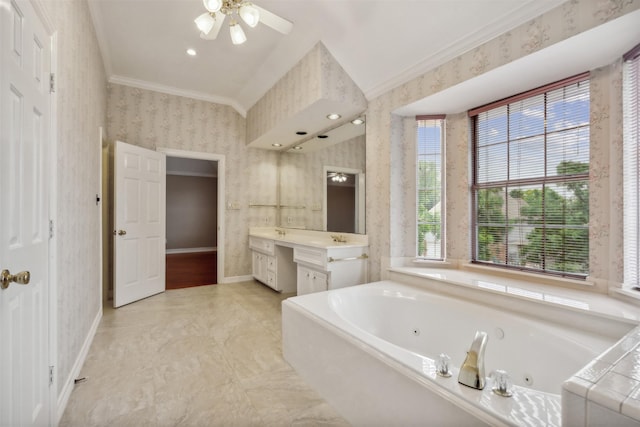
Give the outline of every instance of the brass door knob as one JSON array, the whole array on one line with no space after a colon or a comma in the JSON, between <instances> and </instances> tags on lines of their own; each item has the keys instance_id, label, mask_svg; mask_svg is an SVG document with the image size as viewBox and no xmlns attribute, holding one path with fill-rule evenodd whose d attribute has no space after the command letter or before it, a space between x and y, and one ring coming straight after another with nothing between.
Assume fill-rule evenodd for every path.
<instances>
[{"instance_id":1,"label":"brass door knob","mask_svg":"<svg viewBox=\"0 0 640 427\"><path fill-rule=\"evenodd\" d=\"M126 231L124 230L119 230L118 232L118 236L119 235L121 236L126 235Z\"/></svg>"},{"instance_id":2,"label":"brass door knob","mask_svg":"<svg viewBox=\"0 0 640 427\"><path fill-rule=\"evenodd\" d=\"M4 269L0 274L0 288L4 289L8 288L11 283L15 283L23 285L27 285L30 280L30 271L23 271L13 275L9 272L11 271Z\"/></svg>"}]
</instances>

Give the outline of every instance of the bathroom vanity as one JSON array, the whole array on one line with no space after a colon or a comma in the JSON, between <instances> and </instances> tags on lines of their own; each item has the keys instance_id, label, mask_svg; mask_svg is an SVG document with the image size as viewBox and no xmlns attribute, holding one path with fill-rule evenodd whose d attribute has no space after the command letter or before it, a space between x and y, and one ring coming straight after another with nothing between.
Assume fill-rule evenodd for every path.
<instances>
[{"instance_id":1,"label":"bathroom vanity","mask_svg":"<svg viewBox=\"0 0 640 427\"><path fill-rule=\"evenodd\" d=\"M267 227L249 229L249 244L252 255L252 274L254 278L277 291L286 293L295 292L300 295L366 283L368 278L367 272L368 240L366 235L325 232Z\"/></svg>"}]
</instances>

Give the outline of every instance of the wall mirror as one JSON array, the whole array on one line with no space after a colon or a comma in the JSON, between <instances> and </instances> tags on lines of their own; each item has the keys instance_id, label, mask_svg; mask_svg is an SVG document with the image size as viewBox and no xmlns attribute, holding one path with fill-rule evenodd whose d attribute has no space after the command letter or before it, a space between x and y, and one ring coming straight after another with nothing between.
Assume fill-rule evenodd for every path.
<instances>
[{"instance_id":1,"label":"wall mirror","mask_svg":"<svg viewBox=\"0 0 640 427\"><path fill-rule=\"evenodd\" d=\"M298 147L280 153L279 176L279 209L277 225L281 227L314 230L364 234L366 230L365 223L365 165L366 151L364 115L361 123L348 122L304 142Z\"/></svg>"}]
</instances>

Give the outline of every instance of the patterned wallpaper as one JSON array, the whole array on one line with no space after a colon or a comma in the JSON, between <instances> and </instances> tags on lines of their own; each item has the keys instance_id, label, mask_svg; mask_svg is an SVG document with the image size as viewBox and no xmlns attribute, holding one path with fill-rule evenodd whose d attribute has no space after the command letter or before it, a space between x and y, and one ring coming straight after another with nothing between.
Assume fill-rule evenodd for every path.
<instances>
[{"instance_id":1,"label":"patterned wallpaper","mask_svg":"<svg viewBox=\"0 0 640 427\"><path fill-rule=\"evenodd\" d=\"M239 209L227 210L225 214L225 257L224 274L226 278L251 274L251 261L248 249L248 227L259 226L275 226L275 210L270 208L250 208L249 204L274 204L276 200L277 182L277 152L250 148L245 145L245 119L231 107L198 100L110 83L108 87L107 110L107 134L111 140L119 140L154 150L158 148L169 148L190 151L225 155L226 203L238 203Z\"/></svg>"},{"instance_id":2,"label":"patterned wallpaper","mask_svg":"<svg viewBox=\"0 0 640 427\"><path fill-rule=\"evenodd\" d=\"M95 202L95 194L101 192L101 179L99 175L101 152L98 129L106 123L106 80L103 64L86 1L58 1L54 2L42 2L57 32L57 151L57 183L58 187L56 220L57 316L57 366L58 392L65 385L91 327L102 305L102 290L98 287L101 277L99 208Z\"/></svg>"},{"instance_id":3,"label":"patterned wallpaper","mask_svg":"<svg viewBox=\"0 0 640 427\"><path fill-rule=\"evenodd\" d=\"M333 166L360 170L365 171L365 136L360 136L324 149L306 154L290 153L282 153L280 161L280 204L290 206L305 206L305 209L283 208L280 213L281 217L280 225L284 227L301 228L316 230L322 230L324 226L323 212L322 208L323 188L326 182L323 175L324 166Z\"/></svg>"},{"instance_id":4,"label":"patterned wallpaper","mask_svg":"<svg viewBox=\"0 0 640 427\"><path fill-rule=\"evenodd\" d=\"M362 92L337 62L322 43L318 43L247 112L247 143L251 142L277 125L294 116L322 99L336 102L355 107L358 113L366 109L367 102Z\"/></svg>"},{"instance_id":5,"label":"patterned wallpaper","mask_svg":"<svg viewBox=\"0 0 640 427\"><path fill-rule=\"evenodd\" d=\"M406 216L412 209L392 209L390 191L401 190L404 180L402 163L404 159L396 154L396 147L403 142L403 122L392 118L394 110L534 52L640 8L640 2L632 0L570 0L562 5L384 94L370 102L367 115L367 167L369 178L367 182L367 221L372 258L370 265L370 280L380 279L391 256L415 256L411 253L397 254L397 249L411 246L402 242L391 242L398 237L391 224L408 223ZM591 234L590 277L597 280L598 290L605 292L608 284L622 282L622 269L620 257L622 239L621 202L621 160L620 155L621 133L620 64L616 63L593 72L592 83L591 178ZM447 256L455 260L468 260L470 254L468 178L469 140L468 122L464 114L448 117L447 147Z\"/></svg>"}]
</instances>

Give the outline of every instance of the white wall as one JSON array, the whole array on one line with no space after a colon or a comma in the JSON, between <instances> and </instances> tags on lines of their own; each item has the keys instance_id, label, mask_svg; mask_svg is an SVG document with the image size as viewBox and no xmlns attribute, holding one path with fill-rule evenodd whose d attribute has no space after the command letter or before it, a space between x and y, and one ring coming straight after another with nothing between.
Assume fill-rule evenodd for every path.
<instances>
[{"instance_id":1,"label":"white wall","mask_svg":"<svg viewBox=\"0 0 640 427\"><path fill-rule=\"evenodd\" d=\"M42 2L48 11L57 32L57 50L58 58L56 94L57 98L57 206L55 231L56 237L57 325L57 382L59 392L69 381L75 364L96 317L101 313L100 262L100 235L99 212L101 207L96 205L95 195L101 193L101 179L99 175L101 152L98 128L106 124L106 80L103 63L86 1L82 0Z\"/></svg>"}]
</instances>

